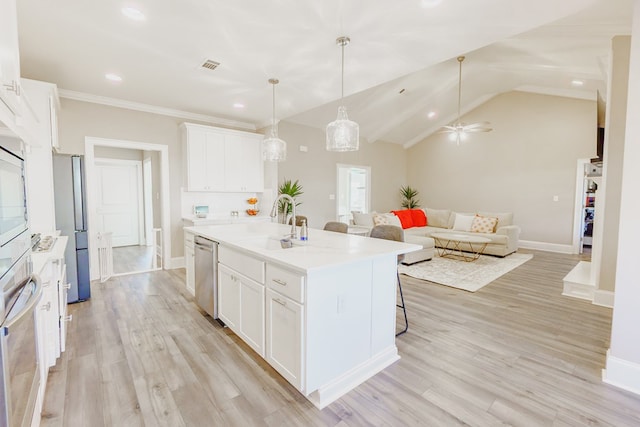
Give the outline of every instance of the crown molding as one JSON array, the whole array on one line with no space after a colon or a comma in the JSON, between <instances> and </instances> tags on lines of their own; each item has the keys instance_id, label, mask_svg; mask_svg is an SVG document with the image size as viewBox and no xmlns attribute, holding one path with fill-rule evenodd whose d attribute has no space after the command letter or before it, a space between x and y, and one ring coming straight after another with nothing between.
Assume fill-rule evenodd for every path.
<instances>
[{"instance_id":1,"label":"crown molding","mask_svg":"<svg viewBox=\"0 0 640 427\"><path fill-rule=\"evenodd\" d=\"M135 102L74 91L65 89L58 89L58 95L62 98L85 102L132 110L196 121L222 126L248 130L255 131L257 127L252 123L244 122L200 114Z\"/></svg>"}]
</instances>

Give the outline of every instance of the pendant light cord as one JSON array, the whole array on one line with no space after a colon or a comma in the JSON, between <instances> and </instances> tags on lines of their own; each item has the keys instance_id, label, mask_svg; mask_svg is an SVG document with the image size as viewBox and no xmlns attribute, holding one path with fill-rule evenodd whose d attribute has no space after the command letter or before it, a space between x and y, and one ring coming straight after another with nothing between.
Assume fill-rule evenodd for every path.
<instances>
[{"instance_id":1,"label":"pendant light cord","mask_svg":"<svg viewBox=\"0 0 640 427\"><path fill-rule=\"evenodd\" d=\"M273 103L272 107L273 114L272 121L272 125L275 126L276 120L275 105L276 107L275 98L275 83L272 83L273 91L273 98L272 96Z\"/></svg>"},{"instance_id":2,"label":"pendant light cord","mask_svg":"<svg viewBox=\"0 0 640 427\"><path fill-rule=\"evenodd\" d=\"M344 56L345 42L341 42L342 57L341 76L341 103L343 103L344 93Z\"/></svg>"},{"instance_id":3,"label":"pendant light cord","mask_svg":"<svg viewBox=\"0 0 640 427\"><path fill-rule=\"evenodd\" d=\"M458 57L459 65L459 79L458 108L458 115L457 120L459 124L460 121L460 114L461 98L461 94L462 74L462 63L464 59L463 55L462 57Z\"/></svg>"}]
</instances>

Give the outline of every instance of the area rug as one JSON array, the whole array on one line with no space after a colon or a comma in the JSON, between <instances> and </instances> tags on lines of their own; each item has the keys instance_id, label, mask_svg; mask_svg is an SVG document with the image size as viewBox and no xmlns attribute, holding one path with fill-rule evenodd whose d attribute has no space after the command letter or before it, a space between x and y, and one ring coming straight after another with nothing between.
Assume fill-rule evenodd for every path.
<instances>
[{"instance_id":1,"label":"area rug","mask_svg":"<svg viewBox=\"0 0 640 427\"><path fill-rule=\"evenodd\" d=\"M474 262L468 262L436 256L430 261L425 261L411 265L398 265L399 273L420 279L473 292L478 290L510 271L523 264L532 258L532 254L514 253L503 258L484 255Z\"/></svg>"}]
</instances>

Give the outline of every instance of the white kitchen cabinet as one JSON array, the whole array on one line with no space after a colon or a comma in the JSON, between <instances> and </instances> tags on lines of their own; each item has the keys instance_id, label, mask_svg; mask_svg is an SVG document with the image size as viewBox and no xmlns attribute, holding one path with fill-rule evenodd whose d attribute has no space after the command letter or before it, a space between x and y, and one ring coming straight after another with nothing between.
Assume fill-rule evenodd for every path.
<instances>
[{"instance_id":1,"label":"white kitchen cabinet","mask_svg":"<svg viewBox=\"0 0 640 427\"><path fill-rule=\"evenodd\" d=\"M262 135L239 131L187 123L183 123L181 127L185 162L185 186L188 191L229 192L260 192L264 190L263 162L261 151L261 145Z\"/></svg>"},{"instance_id":2,"label":"white kitchen cabinet","mask_svg":"<svg viewBox=\"0 0 640 427\"><path fill-rule=\"evenodd\" d=\"M302 305L268 288L266 294L266 360L273 367L286 379L298 389L302 390L303 382L302 377L303 365L302 338L304 310Z\"/></svg>"},{"instance_id":3,"label":"white kitchen cabinet","mask_svg":"<svg viewBox=\"0 0 640 427\"><path fill-rule=\"evenodd\" d=\"M265 286L250 279L239 276L240 288L240 327L239 334L260 356L265 357Z\"/></svg>"},{"instance_id":4,"label":"white kitchen cabinet","mask_svg":"<svg viewBox=\"0 0 640 427\"><path fill-rule=\"evenodd\" d=\"M265 286L242 275L227 266L219 264L219 318L261 356L265 357L265 329L264 325L265 299Z\"/></svg>"},{"instance_id":5,"label":"white kitchen cabinet","mask_svg":"<svg viewBox=\"0 0 640 427\"><path fill-rule=\"evenodd\" d=\"M1 0L0 5L0 118L5 124L14 123L21 113L20 84L20 65L17 23L16 0Z\"/></svg>"},{"instance_id":6,"label":"white kitchen cabinet","mask_svg":"<svg viewBox=\"0 0 640 427\"><path fill-rule=\"evenodd\" d=\"M225 191L225 139L223 134L212 132L203 127L183 126L183 135L186 163L187 187L188 191Z\"/></svg>"},{"instance_id":7,"label":"white kitchen cabinet","mask_svg":"<svg viewBox=\"0 0 640 427\"><path fill-rule=\"evenodd\" d=\"M259 140L253 135L249 136L243 135L227 135L225 139L225 162L226 166L225 181L225 187L226 191L240 192L262 192L264 188L263 165L261 146L261 140Z\"/></svg>"},{"instance_id":8,"label":"white kitchen cabinet","mask_svg":"<svg viewBox=\"0 0 640 427\"><path fill-rule=\"evenodd\" d=\"M26 187L30 229L34 232L48 232L56 229L52 158L52 148L57 142L57 118L58 98L56 85L27 79L21 79L23 93L29 95L29 102L39 120L30 124L31 148L26 154Z\"/></svg>"},{"instance_id":9,"label":"white kitchen cabinet","mask_svg":"<svg viewBox=\"0 0 640 427\"><path fill-rule=\"evenodd\" d=\"M230 328L237 333L239 332L240 318L240 283L237 272L223 265L219 265L218 298L218 308L219 318Z\"/></svg>"},{"instance_id":10,"label":"white kitchen cabinet","mask_svg":"<svg viewBox=\"0 0 640 427\"><path fill-rule=\"evenodd\" d=\"M72 320L72 315L67 315L67 309L68 303L67 301L68 291L72 285L67 281L66 266L63 258L60 258L54 261L54 265L57 265L59 269L59 273L57 283L58 298L59 328L58 333L59 333L60 353L64 352L66 349L67 324Z\"/></svg>"},{"instance_id":11,"label":"white kitchen cabinet","mask_svg":"<svg viewBox=\"0 0 640 427\"><path fill-rule=\"evenodd\" d=\"M186 289L190 292L192 296L195 296L195 256L194 235L185 231L185 235L184 239L185 243L184 247L185 257L186 283Z\"/></svg>"}]
</instances>

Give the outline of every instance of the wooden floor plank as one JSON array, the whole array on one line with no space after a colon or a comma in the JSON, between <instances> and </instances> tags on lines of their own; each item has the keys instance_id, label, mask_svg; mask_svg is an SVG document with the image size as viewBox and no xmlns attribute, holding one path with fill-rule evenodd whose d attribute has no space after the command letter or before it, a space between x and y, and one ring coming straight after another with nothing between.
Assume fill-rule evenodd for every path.
<instances>
[{"instance_id":1,"label":"wooden floor plank","mask_svg":"<svg viewBox=\"0 0 640 427\"><path fill-rule=\"evenodd\" d=\"M184 286L184 269L117 277L103 283L92 283L92 300L68 307L75 320L69 325L68 350L50 371L42 419L43 426L205 426L354 426L371 425L386 426L409 425L448 426L463 425L580 426L587 425L640 426L640 396L603 384L600 378L610 340L611 309L562 296L562 279L581 258L576 256L530 251L534 258L473 294L401 275L409 319L409 331L396 340L401 359L320 412L240 339L201 312ZM398 310L398 323L403 320Z\"/></svg>"}]
</instances>

